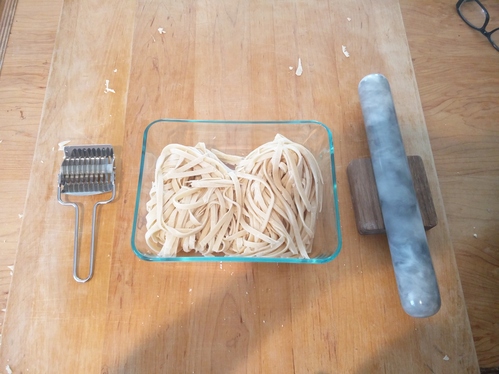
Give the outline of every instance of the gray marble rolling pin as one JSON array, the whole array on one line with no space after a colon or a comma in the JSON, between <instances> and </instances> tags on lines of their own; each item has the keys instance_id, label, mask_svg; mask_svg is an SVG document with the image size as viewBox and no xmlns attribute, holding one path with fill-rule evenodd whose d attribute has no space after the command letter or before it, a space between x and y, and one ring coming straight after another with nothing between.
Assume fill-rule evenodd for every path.
<instances>
[{"instance_id":1,"label":"gray marble rolling pin","mask_svg":"<svg viewBox=\"0 0 499 374\"><path fill-rule=\"evenodd\" d=\"M402 139L389 84L386 78L378 73L363 77L358 88L377 188L385 227L400 298L404 310L412 317L430 317L439 311L441 303L439 289L430 254L427 240Z\"/></svg>"}]
</instances>

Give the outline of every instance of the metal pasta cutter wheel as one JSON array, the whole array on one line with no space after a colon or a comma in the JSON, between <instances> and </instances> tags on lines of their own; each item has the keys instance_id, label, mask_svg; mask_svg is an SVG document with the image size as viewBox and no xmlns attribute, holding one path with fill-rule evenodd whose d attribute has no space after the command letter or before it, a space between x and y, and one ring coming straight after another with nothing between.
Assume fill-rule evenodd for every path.
<instances>
[{"instance_id":1,"label":"metal pasta cutter wheel","mask_svg":"<svg viewBox=\"0 0 499 374\"><path fill-rule=\"evenodd\" d=\"M115 157L112 145L87 145L85 146L64 146L64 156L58 177L58 187L57 198L59 203L66 206L73 206L75 210L74 256L73 263L73 276L76 281L82 283L90 280L93 274L94 256L95 226L97 207L108 203L114 200L115 196ZM61 194L85 196L107 193L112 191L112 196L107 200L97 202L93 207L90 260L89 273L87 277L83 279L78 276L78 272L79 250L78 246L79 214L79 209L76 203L62 200Z\"/></svg>"}]
</instances>

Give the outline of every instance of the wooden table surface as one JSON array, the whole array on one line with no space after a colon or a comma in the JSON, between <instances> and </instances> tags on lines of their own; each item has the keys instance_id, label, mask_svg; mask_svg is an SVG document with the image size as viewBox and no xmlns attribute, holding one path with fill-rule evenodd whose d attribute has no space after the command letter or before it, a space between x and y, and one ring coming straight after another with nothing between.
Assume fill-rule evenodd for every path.
<instances>
[{"instance_id":1,"label":"wooden table surface","mask_svg":"<svg viewBox=\"0 0 499 374\"><path fill-rule=\"evenodd\" d=\"M17 372L252 372L472 372L478 369L472 338L425 123L421 107L398 1L388 1L383 8L359 0L338 5L285 2L231 3L110 1L106 2L66 2L63 7L29 185L0 356L0 366L9 364ZM340 209L344 245L340 257L326 266L300 266L260 264L151 264L137 260L129 245L142 132L148 123L160 117L232 119L316 119L328 124L334 133ZM382 72L390 80L408 154L420 154L425 163L440 223L427 234L442 295L442 309L435 317L419 320L410 318L401 310L386 242L384 237L360 237L356 231L346 175L348 161L369 154L357 94L357 81L370 72ZM77 143L113 143L119 151L118 200L100 211L95 278L87 284L77 284L71 277L73 213L55 202L56 177L62 156L56 144L64 139ZM298 78L290 69L301 57L304 73ZM103 93L106 78L116 93ZM351 57L342 54L342 44L346 46ZM89 235L83 235L82 245L88 244Z\"/></svg>"}]
</instances>

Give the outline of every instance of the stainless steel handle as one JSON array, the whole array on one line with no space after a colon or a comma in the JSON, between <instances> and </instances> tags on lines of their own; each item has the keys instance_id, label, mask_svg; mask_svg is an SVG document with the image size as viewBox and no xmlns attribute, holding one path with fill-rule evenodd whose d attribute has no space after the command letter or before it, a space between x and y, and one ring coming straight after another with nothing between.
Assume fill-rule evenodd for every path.
<instances>
[{"instance_id":1,"label":"stainless steel handle","mask_svg":"<svg viewBox=\"0 0 499 374\"><path fill-rule=\"evenodd\" d=\"M60 204L66 206L72 206L75 210L74 244L73 265L73 278L80 283L84 283L88 281L92 278L94 269L95 245L95 225L98 206L107 204L114 200L115 196L115 185L113 182L112 191L112 196L107 200L96 202L93 208L92 219L91 244L91 248L89 262L89 272L86 278L81 278L78 276L79 250L78 240L79 236L79 208L77 204L73 202L68 202L61 199L61 186L58 186L57 199Z\"/></svg>"}]
</instances>

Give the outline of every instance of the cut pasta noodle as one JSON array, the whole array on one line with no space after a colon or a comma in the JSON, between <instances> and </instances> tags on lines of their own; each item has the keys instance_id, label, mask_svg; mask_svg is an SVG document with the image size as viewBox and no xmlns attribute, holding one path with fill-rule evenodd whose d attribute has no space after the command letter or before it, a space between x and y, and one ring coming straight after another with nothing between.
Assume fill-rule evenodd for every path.
<instances>
[{"instance_id":1,"label":"cut pasta noodle","mask_svg":"<svg viewBox=\"0 0 499 374\"><path fill-rule=\"evenodd\" d=\"M323 185L321 171L312 153L303 146L277 134L273 141L260 146L245 157L229 155L217 150L208 150L203 142L193 147L176 144L166 145L156 163L155 176L147 205L146 228L146 243L158 257L175 257L180 252L196 252L204 256L224 255L228 256L308 258L312 250L316 221L322 205Z\"/></svg>"}]
</instances>

